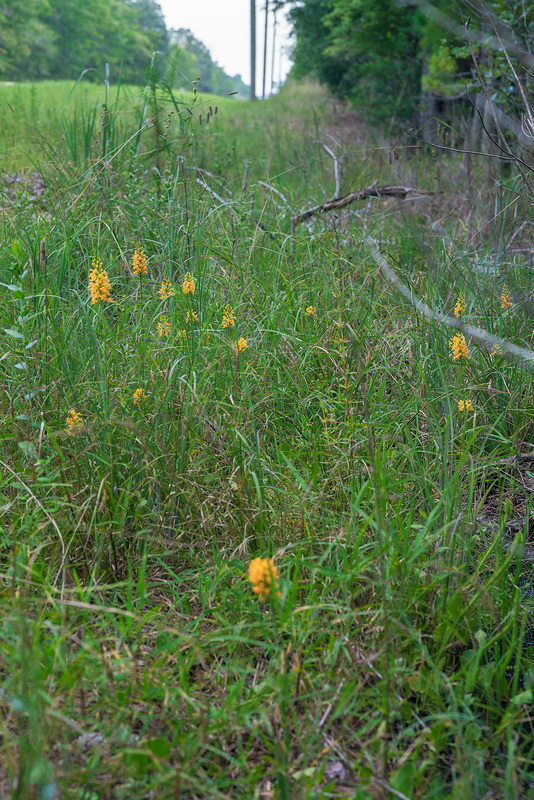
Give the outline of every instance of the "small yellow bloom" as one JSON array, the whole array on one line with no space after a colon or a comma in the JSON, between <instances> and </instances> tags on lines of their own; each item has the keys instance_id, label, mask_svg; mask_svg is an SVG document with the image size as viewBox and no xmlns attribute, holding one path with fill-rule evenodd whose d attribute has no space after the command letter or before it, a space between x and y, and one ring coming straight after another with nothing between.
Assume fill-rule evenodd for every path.
<instances>
[{"instance_id":1,"label":"small yellow bloom","mask_svg":"<svg viewBox=\"0 0 534 800\"><path fill-rule=\"evenodd\" d=\"M133 273L139 277L146 276L148 272L147 267L147 258L145 254L143 249L139 249L137 245L133 257Z\"/></svg>"},{"instance_id":2,"label":"small yellow bloom","mask_svg":"<svg viewBox=\"0 0 534 800\"><path fill-rule=\"evenodd\" d=\"M459 411L463 412L464 411L471 411L473 410L473 406L470 400L462 400L458 401L458 407Z\"/></svg>"},{"instance_id":3,"label":"small yellow bloom","mask_svg":"<svg viewBox=\"0 0 534 800\"><path fill-rule=\"evenodd\" d=\"M465 302L463 294L460 294L458 298L455 306L454 311L455 316L459 318L465 312L466 308Z\"/></svg>"},{"instance_id":4,"label":"small yellow bloom","mask_svg":"<svg viewBox=\"0 0 534 800\"><path fill-rule=\"evenodd\" d=\"M195 294L195 282L190 272L187 272L184 277L184 280L182 285L182 289L184 294Z\"/></svg>"},{"instance_id":5,"label":"small yellow bloom","mask_svg":"<svg viewBox=\"0 0 534 800\"><path fill-rule=\"evenodd\" d=\"M273 559L263 558L256 558L250 562L249 569L249 579L252 584L253 592L258 595L260 602L264 602L271 593L273 588L279 598L281 594L278 583L278 573Z\"/></svg>"},{"instance_id":6,"label":"small yellow bloom","mask_svg":"<svg viewBox=\"0 0 534 800\"><path fill-rule=\"evenodd\" d=\"M306 308L306 314L311 317L312 316L314 316L315 312L315 307L312 305L311 305Z\"/></svg>"},{"instance_id":7,"label":"small yellow bloom","mask_svg":"<svg viewBox=\"0 0 534 800\"><path fill-rule=\"evenodd\" d=\"M186 323L190 321L194 321L198 322L199 320L198 314L194 311L187 311L185 321Z\"/></svg>"},{"instance_id":8,"label":"small yellow bloom","mask_svg":"<svg viewBox=\"0 0 534 800\"><path fill-rule=\"evenodd\" d=\"M513 307L513 298L506 284L503 287L501 297L501 306L503 310Z\"/></svg>"},{"instance_id":9,"label":"small yellow bloom","mask_svg":"<svg viewBox=\"0 0 534 800\"><path fill-rule=\"evenodd\" d=\"M454 337L449 340L449 346L451 347L453 359L456 360L463 358L468 359L469 352L465 338L464 334L458 333Z\"/></svg>"},{"instance_id":10,"label":"small yellow bloom","mask_svg":"<svg viewBox=\"0 0 534 800\"><path fill-rule=\"evenodd\" d=\"M493 357L500 355L502 355L502 350L499 345L495 344L494 344L490 353L490 356Z\"/></svg>"},{"instance_id":11,"label":"small yellow bloom","mask_svg":"<svg viewBox=\"0 0 534 800\"><path fill-rule=\"evenodd\" d=\"M162 300L164 300L174 295L175 294L175 290L168 276L165 276L163 280L160 288L158 292Z\"/></svg>"},{"instance_id":12,"label":"small yellow bloom","mask_svg":"<svg viewBox=\"0 0 534 800\"><path fill-rule=\"evenodd\" d=\"M237 354L238 350L239 352L243 352L248 346L247 341L244 337L241 336L238 341L236 346L235 344L234 346L234 350Z\"/></svg>"},{"instance_id":13,"label":"small yellow bloom","mask_svg":"<svg viewBox=\"0 0 534 800\"><path fill-rule=\"evenodd\" d=\"M137 406L141 406L143 402L147 399L147 395L146 394L142 388L137 388L139 389L136 389L133 395L133 401Z\"/></svg>"},{"instance_id":14,"label":"small yellow bloom","mask_svg":"<svg viewBox=\"0 0 534 800\"><path fill-rule=\"evenodd\" d=\"M185 329L182 329L177 332L178 339L179 338L187 338L187 333Z\"/></svg>"},{"instance_id":15,"label":"small yellow bloom","mask_svg":"<svg viewBox=\"0 0 534 800\"><path fill-rule=\"evenodd\" d=\"M230 305L226 305L223 311L222 322L222 328L232 327L235 325L236 319L233 309Z\"/></svg>"},{"instance_id":16,"label":"small yellow bloom","mask_svg":"<svg viewBox=\"0 0 534 800\"><path fill-rule=\"evenodd\" d=\"M75 411L75 409L70 409L67 416L66 421L67 426L70 431L75 432L75 430L83 425L83 420L80 414Z\"/></svg>"},{"instance_id":17,"label":"small yellow bloom","mask_svg":"<svg viewBox=\"0 0 534 800\"><path fill-rule=\"evenodd\" d=\"M157 333L160 338L165 338L169 336L171 328L168 318L163 316L157 323Z\"/></svg>"},{"instance_id":18,"label":"small yellow bloom","mask_svg":"<svg viewBox=\"0 0 534 800\"><path fill-rule=\"evenodd\" d=\"M111 287L107 273L103 268L102 261L95 257L92 260L92 267L90 271L89 286L89 290L92 304L99 302L114 302L111 298Z\"/></svg>"}]
</instances>

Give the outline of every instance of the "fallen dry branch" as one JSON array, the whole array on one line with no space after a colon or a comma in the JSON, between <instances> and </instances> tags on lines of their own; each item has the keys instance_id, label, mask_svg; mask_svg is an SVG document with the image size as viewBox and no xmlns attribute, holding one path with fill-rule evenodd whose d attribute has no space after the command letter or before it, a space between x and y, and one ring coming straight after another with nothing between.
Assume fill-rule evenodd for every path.
<instances>
[{"instance_id":1,"label":"fallen dry branch","mask_svg":"<svg viewBox=\"0 0 534 800\"><path fill-rule=\"evenodd\" d=\"M401 199L413 198L419 196L435 194L431 191L421 190L400 186L378 186L374 184L364 189L356 192L352 192L342 197L335 198L301 212L291 218L291 233L294 234L298 224L318 214L336 210L357 201L369 198L390 197Z\"/></svg>"},{"instance_id":2,"label":"fallen dry branch","mask_svg":"<svg viewBox=\"0 0 534 800\"><path fill-rule=\"evenodd\" d=\"M435 311L415 295L413 291L401 281L395 271L391 268L373 240L365 235L364 240L370 249L372 256L384 278L403 296L411 303L414 308L429 320L440 325L446 325L461 332L472 340L483 349L487 351L494 347L499 347L499 356L515 364L526 371L534 372L534 354L532 350L515 345L507 340L496 336L482 329L463 323L457 318Z\"/></svg>"}]
</instances>

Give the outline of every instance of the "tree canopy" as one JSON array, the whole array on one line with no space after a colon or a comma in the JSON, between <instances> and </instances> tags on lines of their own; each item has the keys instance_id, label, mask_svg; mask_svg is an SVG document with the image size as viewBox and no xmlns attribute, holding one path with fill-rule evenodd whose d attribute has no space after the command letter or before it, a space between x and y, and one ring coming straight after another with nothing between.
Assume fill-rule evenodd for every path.
<instances>
[{"instance_id":1,"label":"tree canopy","mask_svg":"<svg viewBox=\"0 0 534 800\"><path fill-rule=\"evenodd\" d=\"M409 121L421 116L421 106L429 105L433 113L438 106L445 117L455 101L466 101L470 92L480 92L484 80L496 102L510 113L521 105L521 91L498 40L500 36L521 81L528 85L531 80L532 66L528 61L534 46L534 3L521 0L358 0L302 0L289 4L296 42L293 54L295 76L313 75L328 86L335 95L353 101L368 119L379 123L395 119ZM475 69L463 25L468 19L480 72Z\"/></svg>"},{"instance_id":2,"label":"tree canopy","mask_svg":"<svg viewBox=\"0 0 534 800\"><path fill-rule=\"evenodd\" d=\"M97 80L105 62L110 64L110 78L133 82L142 81L155 50L159 51L158 73L174 74L177 85L186 87L199 78L199 89L216 93L247 92L239 75L232 79L213 61L207 48L188 30L168 30L158 0L25 0L0 0L0 80L21 81L45 79L75 79L85 70Z\"/></svg>"}]
</instances>

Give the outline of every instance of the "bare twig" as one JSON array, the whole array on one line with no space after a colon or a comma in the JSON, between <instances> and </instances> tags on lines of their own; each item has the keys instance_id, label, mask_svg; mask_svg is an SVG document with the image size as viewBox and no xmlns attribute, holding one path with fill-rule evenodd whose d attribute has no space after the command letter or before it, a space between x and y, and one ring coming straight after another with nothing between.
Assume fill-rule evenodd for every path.
<instances>
[{"instance_id":1,"label":"bare twig","mask_svg":"<svg viewBox=\"0 0 534 800\"><path fill-rule=\"evenodd\" d=\"M338 199L341 194L343 172L341 159L334 153L332 149L318 139L314 139L315 143L320 145L329 156L333 159L334 163L335 191L332 200Z\"/></svg>"},{"instance_id":2,"label":"bare twig","mask_svg":"<svg viewBox=\"0 0 534 800\"><path fill-rule=\"evenodd\" d=\"M258 184L268 189L279 197L287 208L289 204L287 200L281 192L271 185L267 183L262 181L258 181Z\"/></svg>"}]
</instances>

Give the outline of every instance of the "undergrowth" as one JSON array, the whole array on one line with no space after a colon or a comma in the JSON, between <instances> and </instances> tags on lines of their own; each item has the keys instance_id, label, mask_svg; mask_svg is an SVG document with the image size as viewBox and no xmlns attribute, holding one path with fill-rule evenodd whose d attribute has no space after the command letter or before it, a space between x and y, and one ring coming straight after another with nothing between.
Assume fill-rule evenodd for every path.
<instances>
[{"instance_id":1,"label":"undergrowth","mask_svg":"<svg viewBox=\"0 0 534 800\"><path fill-rule=\"evenodd\" d=\"M530 373L422 318L390 292L365 244L363 234L378 242L401 278L432 306L528 348L532 345L530 223L518 230L517 209L529 209L513 179L494 185L492 196L518 198L488 225L490 200L476 184L462 189L461 165L451 156L445 195L424 195L411 202L368 200L335 215L320 215L291 234L290 217L333 193L333 162L321 145L331 146L345 165L345 191L415 178L428 192L436 189L433 155L373 140L357 120L339 117L321 89L292 87L266 103L216 105L212 98L177 98L163 87L150 87L122 129L110 105L64 120L63 136L45 140L35 159L48 187L40 197L6 192L2 209L0 316L2 320L0 537L2 611L0 793L17 798L444 798L532 797L532 585L529 507L534 416ZM256 558L273 558L265 584L251 584L248 565ZM454 202L471 202L469 216L454 217Z\"/></svg>"}]
</instances>

